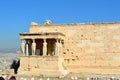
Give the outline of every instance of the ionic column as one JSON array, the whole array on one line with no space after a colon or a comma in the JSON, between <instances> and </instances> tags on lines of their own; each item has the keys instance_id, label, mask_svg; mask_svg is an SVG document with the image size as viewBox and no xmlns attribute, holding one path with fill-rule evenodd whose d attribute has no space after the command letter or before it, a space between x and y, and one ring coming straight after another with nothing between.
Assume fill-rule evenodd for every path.
<instances>
[{"instance_id":1,"label":"ionic column","mask_svg":"<svg viewBox=\"0 0 120 80\"><path fill-rule=\"evenodd\" d=\"M33 39L32 48L32 55L35 55L36 50L36 46L35 39Z\"/></svg>"},{"instance_id":2,"label":"ionic column","mask_svg":"<svg viewBox=\"0 0 120 80\"><path fill-rule=\"evenodd\" d=\"M58 56L59 54L59 45L58 38L55 44L55 56Z\"/></svg>"},{"instance_id":3,"label":"ionic column","mask_svg":"<svg viewBox=\"0 0 120 80\"><path fill-rule=\"evenodd\" d=\"M24 40L21 40L21 47L20 48L21 52L21 56L24 56L25 54L25 47Z\"/></svg>"},{"instance_id":4,"label":"ionic column","mask_svg":"<svg viewBox=\"0 0 120 80\"><path fill-rule=\"evenodd\" d=\"M28 40L26 40L26 56L29 56L28 47Z\"/></svg>"},{"instance_id":5,"label":"ionic column","mask_svg":"<svg viewBox=\"0 0 120 80\"><path fill-rule=\"evenodd\" d=\"M43 46L43 56L46 56L47 52L47 44L46 39L44 39Z\"/></svg>"}]
</instances>

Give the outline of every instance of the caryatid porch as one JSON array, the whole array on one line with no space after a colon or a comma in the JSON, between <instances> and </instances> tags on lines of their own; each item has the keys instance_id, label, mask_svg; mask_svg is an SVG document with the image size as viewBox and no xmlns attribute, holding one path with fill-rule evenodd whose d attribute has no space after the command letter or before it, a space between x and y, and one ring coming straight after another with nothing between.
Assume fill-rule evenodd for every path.
<instances>
[{"instance_id":1,"label":"caryatid porch","mask_svg":"<svg viewBox=\"0 0 120 80\"><path fill-rule=\"evenodd\" d=\"M61 53L62 55L63 49L63 45L64 37L65 35L61 33L57 33L58 32L54 33L20 33L21 45L21 56L34 56L36 55L45 56L49 55L54 56L60 56Z\"/></svg>"}]
</instances>

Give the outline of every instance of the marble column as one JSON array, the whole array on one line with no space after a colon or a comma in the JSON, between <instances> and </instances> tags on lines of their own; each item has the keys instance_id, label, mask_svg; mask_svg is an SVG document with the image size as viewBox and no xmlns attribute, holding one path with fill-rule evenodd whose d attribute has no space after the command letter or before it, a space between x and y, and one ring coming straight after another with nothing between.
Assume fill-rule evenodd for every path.
<instances>
[{"instance_id":1,"label":"marble column","mask_svg":"<svg viewBox=\"0 0 120 80\"><path fill-rule=\"evenodd\" d=\"M46 39L44 39L43 46L43 56L46 56L47 54L47 44Z\"/></svg>"},{"instance_id":2,"label":"marble column","mask_svg":"<svg viewBox=\"0 0 120 80\"><path fill-rule=\"evenodd\" d=\"M29 56L28 45L28 40L26 40L26 56Z\"/></svg>"},{"instance_id":3,"label":"marble column","mask_svg":"<svg viewBox=\"0 0 120 80\"><path fill-rule=\"evenodd\" d=\"M32 54L34 57L36 50L36 46L35 39L33 39L32 46Z\"/></svg>"},{"instance_id":4,"label":"marble column","mask_svg":"<svg viewBox=\"0 0 120 80\"><path fill-rule=\"evenodd\" d=\"M58 56L59 54L59 45L58 38L55 44L55 56Z\"/></svg>"},{"instance_id":5,"label":"marble column","mask_svg":"<svg viewBox=\"0 0 120 80\"><path fill-rule=\"evenodd\" d=\"M20 46L21 52L21 56L25 56L25 45L24 40L21 40L21 48Z\"/></svg>"}]
</instances>

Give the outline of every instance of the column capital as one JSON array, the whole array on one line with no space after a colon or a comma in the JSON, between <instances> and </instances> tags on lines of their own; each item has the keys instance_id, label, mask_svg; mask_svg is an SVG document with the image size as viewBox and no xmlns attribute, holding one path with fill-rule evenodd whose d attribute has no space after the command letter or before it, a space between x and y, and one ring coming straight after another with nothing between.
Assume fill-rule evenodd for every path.
<instances>
[{"instance_id":1,"label":"column capital","mask_svg":"<svg viewBox=\"0 0 120 80\"><path fill-rule=\"evenodd\" d=\"M24 43L24 39L21 39L21 43Z\"/></svg>"},{"instance_id":2,"label":"column capital","mask_svg":"<svg viewBox=\"0 0 120 80\"><path fill-rule=\"evenodd\" d=\"M46 42L46 38L44 38L43 41Z\"/></svg>"},{"instance_id":3,"label":"column capital","mask_svg":"<svg viewBox=\"0 0 120 80\"><path fill-rule=\"evenodd\" d=\"M62 40L60 40L60 43L62 43Z\"/></svg>"},{"instance_id":4,"label":"column capital","mask_svg":"<svg viewBox=\"0 0 120 80\"><path fill-rule=\"evenodd\" d=\"M26 40L26 44L28 44L28 40Z\"/></svg>"},{"instance_id":5,"label":"column capital","mask_svg":"<svg viewBox=\"0 0 120 80\"><path fill-rule=\"evenodd\" d=\"M35 43L35 39L32 39L33 43Z\"/></svg>"},{"instance_id":6,"label":"column capital","mask_svg":"<svg viewBox=\"0 0 120 80\"><path fill-rule=\"evenodd\" d=\"M59 39L56 39L56 42L59 42Z\"/></svg>"}]
</instances>

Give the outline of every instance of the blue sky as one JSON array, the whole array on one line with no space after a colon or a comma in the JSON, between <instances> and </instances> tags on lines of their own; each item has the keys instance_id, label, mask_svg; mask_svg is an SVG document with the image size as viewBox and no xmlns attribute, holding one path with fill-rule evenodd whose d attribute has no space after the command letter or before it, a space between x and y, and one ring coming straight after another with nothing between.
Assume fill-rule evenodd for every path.
<instances>
[{"instance_id":1,"label":"blue sky","mask_svg":"<svg viewBox=\"0 0 120 80\"><path fill-rule=\"evenodd\" d=\"M46 19L50 19L51 20L53 24L70 23L74 23L93 22L120 22L120 0L1 0L0 3L0 49L17 48L19 49L20 42L19 37L19 33L22 32L28 32L29 30L29 26L32 21L36 22L40 24L44 24L43 23Z\"/></svg>"}]
</instances>

